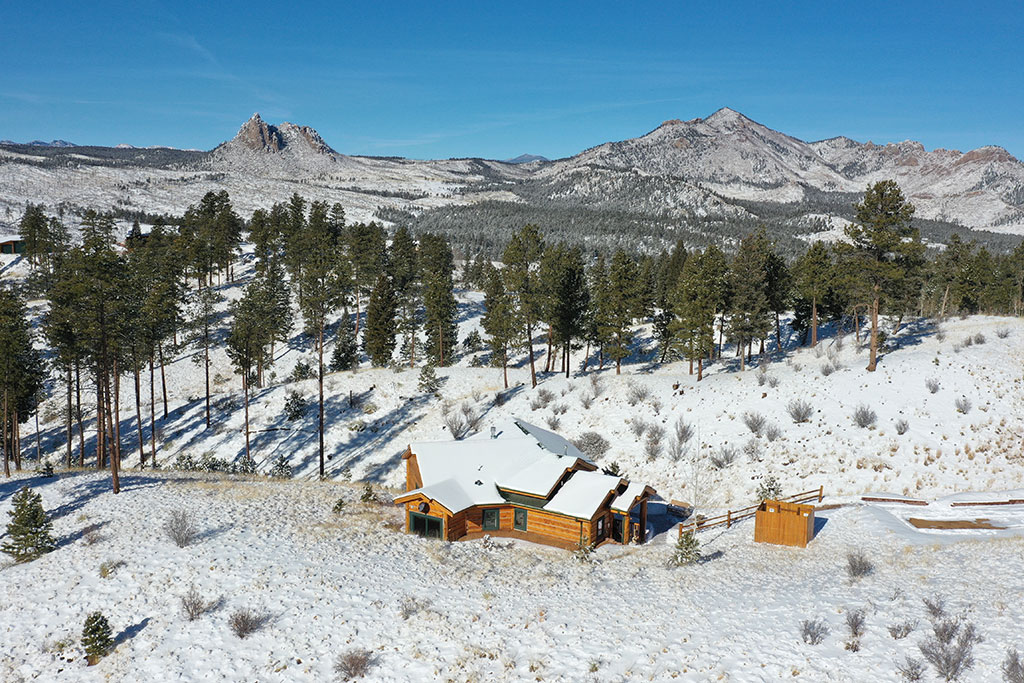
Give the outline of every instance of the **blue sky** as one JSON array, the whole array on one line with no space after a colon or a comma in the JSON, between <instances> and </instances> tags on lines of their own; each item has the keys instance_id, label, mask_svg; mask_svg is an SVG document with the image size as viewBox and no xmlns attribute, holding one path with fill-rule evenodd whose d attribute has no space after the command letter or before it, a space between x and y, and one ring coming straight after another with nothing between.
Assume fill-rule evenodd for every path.
<instances>
[{"instance_id":1,"label":"blue sky","mask_svg":"<svg viewBox=\"0 0 1024 683\"><path fill-rule=\"evenodd\" d=\"M207 149L230 137L254 111L273 123L287 121L313 126L338 152L427 158L474 156L506 158L526 152L561 158L606 141L639 136L670 118L691 119L727 105L773 128L810 141L841 134L878 143L917 138L927 146L966 149L995 143L1024 158L1024 2L959 3L959 8L937 10L941 3L715 3L341 2L293 6L282 2L210 3L113 2L35 3L10 1L0 11L0 139L62 138L81 144L157 144Z\"/></svg>"}]
</instances>

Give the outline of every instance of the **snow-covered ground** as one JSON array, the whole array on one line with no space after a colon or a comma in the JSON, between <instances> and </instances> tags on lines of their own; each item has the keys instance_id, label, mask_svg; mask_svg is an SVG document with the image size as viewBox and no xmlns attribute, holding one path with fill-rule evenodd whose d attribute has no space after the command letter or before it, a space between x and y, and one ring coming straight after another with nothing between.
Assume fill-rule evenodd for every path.
<instances>
[{"instance_id":1,"label":"snow-covered ground","mask_svg":"<svg viewBox=\"0 0 1024 683\"><path fill-rule=\"evenodd\" d=\"M922 598L944 597L948 614L971 621L985 640L974 647L975 666L963 680L994 681L1008 646L1023 647L1024 575L1019 570L1024 538L987 532L927 533L896 524L882 506L852 505L818 514L818 537L805 550L754 544L751 522L701 534L706 563L670 569L672 531L644 547L600 547L592 564L580 563L566 552L525 543L440 543L402 534L397 509L359 502L359 486L334 482L245 480L179 473L133 473L124 477L122 494L114 497L103 474L82 472L49 479L18 477L2 484L1 512L9 507L9 495L24 483L36 487L54 518L59 549L29 564L2 567L0 678L5 681L327 681L337 656L354 648L370 649L375 657L367 681L543 681L710 680L898 681L894 661L918 655L918 645L931 631ZM95 667L87 667L78 642L85 616L96 609L108 616L118 646ZM189 509L199 522L200 538L179 549L160 530L175 509ZM229 616L241 607L266 615L264 627L243 641L231 633ZM186 621L179 601L193 584L214 607L195 622ZM861 609L867 624L858 651L847 651L846 613ZM847 553L863 549L875 571L854 583L846 574ZM802 642L801 621L822 618L831 631L820 645ZM908 637L894 640L887 627L908 621L918 624ZM339 496L348 502L342 514L330 512ZM124 562L103 578L99 566ZM1024 508L1006 514L1024 525Z\"/></svg>"}]
</instances>

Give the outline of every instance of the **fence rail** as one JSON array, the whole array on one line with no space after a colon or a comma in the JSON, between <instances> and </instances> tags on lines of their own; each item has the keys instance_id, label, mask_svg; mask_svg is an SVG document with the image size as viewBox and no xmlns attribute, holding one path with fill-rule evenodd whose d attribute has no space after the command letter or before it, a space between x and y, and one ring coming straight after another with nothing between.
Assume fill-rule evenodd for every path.
<instances>
[{"instance_id":1,"label":"fence rail","mask_svg":"<svg viewBox=\"0 0 1024 683\"><path fill-rule=\"evenodd\" d=\"M729 510L725 514L679 525L679 537L689 531L701 531L713 527L724 525L728 528L734 523L754 516L761 504L758 504L737 510ZM823 498L823 485L819 489L802 492L785 497L777 498L781 502L786 502L796 504L814 501L821 502Z\"/></svg>"}]
</instances>

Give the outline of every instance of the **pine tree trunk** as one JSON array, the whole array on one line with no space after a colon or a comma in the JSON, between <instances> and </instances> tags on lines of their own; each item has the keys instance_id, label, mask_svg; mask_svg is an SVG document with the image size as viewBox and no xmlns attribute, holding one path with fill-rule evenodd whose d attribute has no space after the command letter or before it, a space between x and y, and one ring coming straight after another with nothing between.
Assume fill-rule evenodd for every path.
<instances>
[{"instance_id":1,"label":"pine tree trunk","mask_svg":"<svg viewBox=\"0 0 1024 683\"><path fill-rule=\"evenodd\" d=\"M73 462L72 456L73 444L73 403L72 399L73 383L71 365L69 364L67 368L66 380L67 384L67 391L66 434L67 438L66 453L66 465L69 470L72 466Z\"/></svg>"},{"instance_id":2,"label":"pine tree trunk","mask_svg":"<svg viewBox=\"0 0 1024 683\"><path fill-rule=\"evenodd\" d=\"M243 369L243 374L242 381L243 385L244 403L245 437L245 451L247 460L251 458L250 447L249 411L248 371Z\"/></svg>"},{"instance_id":3,"label":"pine tree trunk","mask_svg":"<svg viewBox=\"0 0 1024 683\"><path fill-rule=\"evenodd\" d=\"M571 341L567 340L565 346L564 355L565 375L567 379L570 377L571 367Z\"/></svg>"},{"instance_id":4,"label":"pine tree trunk","mask_svg":"<svg viewBox=\"0 0 1024 683\"><path fill-rule=\"evenodd\" d=\"M104 457L105 442L104 438L105 428L105 415L103 407L103 395L101 377L97 369L96 380L96 392L97 396L96 405L96 424L97 438L96 465L99 470L104 469L106 463Z\"/></svg>"},{"instance_id":5,"label":"pine tree trunk","mask_svg":"<svg viewBox=\"0 0 1024 683\"><path fill-rule=\"evenodd\" d=\"M550 325L548 326L547 341L547 347L545 363L545 373L552 372L552 337L553 333Z\"/></svg>"},{"instance_id":6,"label":"pine tree trunk","mask_svg":"<svg viewBox=\"0 0 1024 683\"><path fill-rule=\"evenodd\" d=\"M507 343L503 345L502 353L503 367L504 389L508 389L508 354Z\"/></svg>"},{"instance_id":7,"label":"pine tree trunk","mask_svg":"<svg viewBox=\"0 0 1024 683\"><path fill-rule=\"evenodd\" d=\"M167 391L165 371L165 364L162 346L162 341L158 345L158 347L162 388L163 410L163 416L166 421L168 415L168 406Z\"/></svg>"},{"instance_id":8,"label":"pine tree trunk","mask_svg":"<svg viewBox=\"0 0 1024 683\"><path fill-rule=\"evenodd\" d=\"M12 418L11 427L13 434L13 452L16 472L22 470L21 455L20 430L18 412L16 409L12 411Z\"/></svg>"},{"instance_id":9,"label":"pine tree trunk","mask_svg":"<svg viewBox=\"0 0 1024 683\"><path fill-rule=\"evenodd\" d=\"M120 465L121 455L120 416L119 403L120 389L120 375L117 356L114 357L114 389L112 421L114 433L114 450L113 459L116 463L112 473L114 481L114 493L119 492L119 487L117 473L117 469Z\"/></svg>"},{"instance_id":10,"label":"pine tree trunk","mask_svg":"<svg viewBox=\"0 0 1024 683\"><path fill-rule=\"evenodd\" d=\"M149 377L150 397L151 401L150 408L151 448L151 459L153 467L157 467L156 448L155 409L155 378L154 359L151 351L149 359L150 379Z\"/></svg>"},{"instance_id":11,"label":"pine tree trunk","mask_svg":"<svg viewBox=\"0 0 1024 683\"><path fill-rule=\"evenodd\" d=\"M354 336L357 337L360 329L360 290L358 286L356 286L356 300L355 323L355 327Z\"/></svg>"},{"instance_id":12,"label":"pine tree trunk","mask_svg":"<svg viewBox=\"0 0 1024 683\"><path fill-rule=\"evenodd\" d=\"M588 340L586 344L584 360L582 368L582 372L585 373L589 364L590 356L590 341Z\"/></svg>"},{"instance_id":13,"label":"pine tree trunk","mask_svg":"<svg viewBox=\"0 0 1024 683\"><path fill-rule=\"evenodd\" d=\"M816 347L818 339L818 328L817 305L816 295L812 297L812 314L811 337L811 348Z\"/></svg>"},{"instance_id":14,"label":"pine tree trunk","mask_svg":"<svg viewBox=\"0 0 1024 683\"><path fill-rule=\"evenodd\" d=\"M940 313L940 319L943 319L945 317L945 313L950 287L947 283L941 304Z\"/></svg>"},{"instance_id":15,"label":"pine tree trunk","mask_svg":"<svg viewBox=\"0 0 1024 683\"><path fill-rule=\"evenodd\" d=\"M536 387L537 385L533 343L532 324L527 322L526 331L527 329L530 362L531 378L532 387Z\"/></svg>"},{"instance_id":16,"label":"pine tree trunk","mask_svg":"<svg viewBox=\"0 0 1024 683\"><path fill-rule=\"evenodd\" d=\"M140 467L145 468L145 458L143 429L141 421L141 392L140 369L137 361L133 359L133 374L135 395L136 418L138 437L138 448L140 456Z\"/></svg>"},{"instance_id":17,"label":"pine tree trunk","mask_svg":"<svg viewBox=\"0 0 1024 683\"><path fill-rule=\"evenodd\" d=\"M325 473L324 421L324 377L323 354L324 325L321 323L319 328L318 343L319 371L318 375L319 385L319 468L320 478L324 479Z\"/></svg>"},{"instance_id":18,"label":"pine tree trunk","mask_svg":"<svg viewBox=\"0 0 1024 683\"><path fill-rule=\"evenodd\" d=\"M39 411L40 407L38 403L34 412L35 430L36 452L36 459L37 467L41 467L41 445L39 423Z\"/></svg>"},{"instance_id":19,"label":"pine tree trunk","mask_svg":"<svg viewBox=\"0 0 1024 683\"><path fill-rule=\"evenodd\" d=\"M0 416L0 430L2 430L2 439L0 439L0 446L2 446L4 453L4 470L5 476L9 478L11 475L9 460L8 431L8 416L7 412L8 398L8 391L5 386L3 401L3 410Z\"/></svg>"},{"instance_id":20,"label":"pine tree trunk","mask_svg":"<svg viewBox=\"0 0 1024 683\"><path fill-rule=\"evenodd\" d=\"M689 375L693 375L693 361L692 354L689 360Z\"/></svg>"},{"instance_id":21,"label":"pine tree trunk","mask_svg":"<svg viewBox=\"0 0 1024 683\"><path fill-rule=\"evenodd\" d=\"M879 288L875 286L875 296L873 300L871 314L871 328L870 351L870 358L869 363L866 369L872 372L876 370L877 362L877 345L878 323L879 295L878 297Z\"/></svg>"},{"instance_id":22,"label":"pine tree trunk","mask_svg":"<svg viewBox=\"0 0 1024 683\"><path fill-rule=\"evenodd\" d=\"M84 424L81 397L81 390L80 367L79 362L76 358L75 365L75 387L76 415L79 439L79 467L85 467L85 447Z\"/></svg>"},{"instance_id":23,"label":"pine tree trunk","mask_svg":"<svg viewBox=\"0 0 1024 683\"><path fill-rule=\"evenodd\" d=\"M209 344L209 328L208 321L204 323L204 359L205 381L205 405L206 427L208 430L211 425L210 390L210 373Z\"/></svg>"},{"instance_id":24,"label":"pine tree trunk","mask_svg":"<svg viewBox=\"0 0 1024 683\"><path fill-rule=\"evenodd\" d=\"M697 381L700 382L703 377L703 356L698 359L698 372Z\"/></svg>"},{"instance_id":25,"label":"pine tree trunk","mask_svg":"<svg viewBox=\"0 0 1024 683\"><path fill-rule=\"evenodd\" d=\"M777 350L780 354L782 352L781 337L781 328L780 315L778 311L775 312L776 332Z\"/></svg>"}]
</instances>

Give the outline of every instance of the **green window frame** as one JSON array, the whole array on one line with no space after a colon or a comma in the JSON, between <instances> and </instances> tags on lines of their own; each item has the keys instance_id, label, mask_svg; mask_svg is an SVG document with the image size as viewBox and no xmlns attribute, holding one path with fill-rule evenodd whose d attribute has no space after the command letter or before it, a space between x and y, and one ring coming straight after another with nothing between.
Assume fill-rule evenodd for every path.
<instances>
[{"instance_id":1,"label":"green window frame","mask_svg":"<svg viewBox=\"0 0 1024 683\"><path fill-rule=\"evenodd\" d=\"M520 508L514 508L514 529L522 531L527 531L528 511Z\"/></svg>"},{"instance_id":2,"label":"green window frame","mask_svg":"<svg viewBox=\"0 0 1024 683\"><path fill-rule=\"evenodd\" d=\"M500 530L500 510L496 508L482 509L482 530Z\"/></svg>"}]
</instances>

